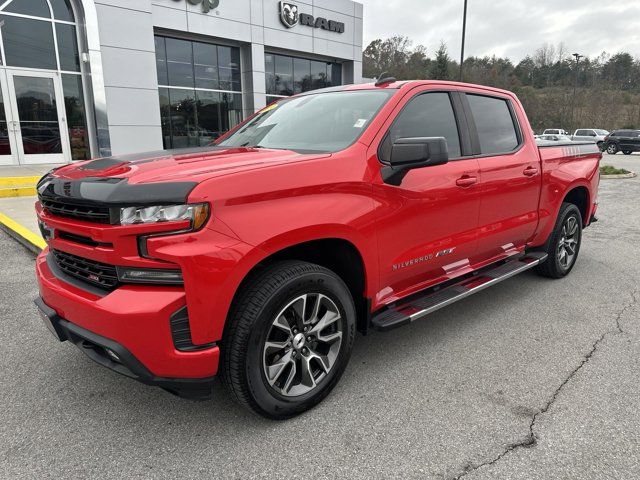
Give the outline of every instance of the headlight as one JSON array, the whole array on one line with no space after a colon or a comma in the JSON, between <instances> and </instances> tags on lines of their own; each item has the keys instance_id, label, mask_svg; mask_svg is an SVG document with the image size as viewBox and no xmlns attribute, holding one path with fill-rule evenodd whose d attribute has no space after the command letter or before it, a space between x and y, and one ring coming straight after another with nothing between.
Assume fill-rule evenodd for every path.
<instances>
[{"instance_id":1,"label":"headlight","mask_svg":"<svg viewBox=\"0 0 640 480\"><path fill-rule=\"evenodd\" d=\"M203 226L207 219L209 214L209 208L208 204L191 204L189 205L174 205L162 206L140 207L129 207L120 209L120 223L123 225L180 221L190 221L193 230L197 230Z\"/></svg>"}]
</instances>

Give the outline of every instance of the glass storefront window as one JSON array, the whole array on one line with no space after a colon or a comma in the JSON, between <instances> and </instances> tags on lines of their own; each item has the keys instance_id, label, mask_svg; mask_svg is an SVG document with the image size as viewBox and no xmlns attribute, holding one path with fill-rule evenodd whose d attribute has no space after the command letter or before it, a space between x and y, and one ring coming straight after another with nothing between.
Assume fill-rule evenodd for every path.
<instances>
[{"instance_id":1,"label":"glass storefront window","mask_svg":"<svg viewBox=\"0 0 640 480\"><path fill-rule=\"evenodd\" d=\"M242 120L242 105L240 65L240 52L238 48L185 40L156 36L156 62L158 74L159 95L164 148L182 148L208 145Z\"/></svg>"},{"instance_id":2,"label":"glass storefront window","mask_svg":"<svg viewBox=\"0 0 640 480\"><path fill-rule=\"evenodd\" d=\"M4 66L51 71L19 74L9 69L7 74L13 86L17 111L12 113L12 109L2 110L2 115L9 111L10 120L19 122L21 128L14 135L16 141L23 146L18 162L27 161L26 156L31 155L64 153L64 159L83 160L91 158L90 143L83 87L82 64L74 12L69 0L14 0L2 2L2 14L0 19L4 24L0 30L5 52ZM9 139L3 129L8 120L3 117L0 121L0 151ZM62 115L58 107L63 102L66 115ZM70 152L66 147L66 129L68 133Z\"/></svg>"},{"instance_id":3,"label":"glass storefront window","mask_svg":"<svg viewBox=\"0 0 640 480\"><path fill-rule=\"evenodd\" d=\"M56 54L53 36L52 22L11 16L7 15L1 15L0 20L4 21L4 25L1 30L3 39L7 66L37 68L53 70L57 70Z\"/></svg>"},{"instance_id":4,"label":"glass storefront window","mask_svg":"<svg viewBox=\"0 0 640 480\"><path fill-rule=\"evenodd\" d=\"M193 47L194 53L195 77L195 84L196 88L215 89L219 89L218 62L218 50L216 45L198 43L194 43Z\"/></svg>"},{"instance_id":5,"label":"glass storefront window","mask_svg":"<svg viewBox=\"0 0 640 480\"><path fill-rule=\"evenodd\" d=\"M194 87L193 64L193 59L192 42L178 39L166 38L166 49L168 73L168 85L173 86Z\"/></svg>"},{"instance_id":6,"label":"glass storefront window","mask_svg":"<svg viewBox=\"0 0 640 480\"><path fill-rule=\"evenodd\" d=\"M81 75L65 74L62 75L63 92L71 150L72 160L86 160L91 158L86 112L84 102L82 79Z\"/></svg>"},{"instance_id":7,"label":"glass storefront window","mask_svg":"<svg viewBox=\"0 0 640 480\"><path fill-rule=\"evenodd\" d=\"M13 2L6 7L4 11L12 13L28 15L38 17L47 18L51 17L49 9L46 0L13 0Z\"/></svg>"},{"instance_id":8,"label":"glass storefront window","mask_svg":"<svg viewBox=\"0 0 640 480\"><path fill-rule=\"evenodd\" d=\"M269 53L265 53L265 65L266 83L267 103L278 98L321 88L342 84L342 67L340 63L325 62Z\"/></svg>"},{"instance_id":9,"label":"glass storefront window","mask_svg":"<svg viewBox=\"0 0 640 480\"><path fill-rule=\"evenodd\" d=\"M73 25L63 24L56 24L56 30L60 62L60 69L64 71L80 71L80 61L76 30Z\"/></svg>"},{"instance_id":10,"label":"glass storefront window","mask_svg":"<svg viewBox=\"0 0 640 480\"><path fill-rule=\"evenodd\" d=\"M0 155L11 155L11 147L10 143L8 127L5 110L4 98L0 90Z\"/></svg>"},{"instance_id":11,"label":"glass storefront window","mask_svg":"<svg viewBox=\"0 0 640 480\"><path fill-rule=\"evenodd\" d=\"M56 20L60 20L64 21L75 22L75 20L72 8L68 0L49 0Z\"/></svg>"}]
</instances>

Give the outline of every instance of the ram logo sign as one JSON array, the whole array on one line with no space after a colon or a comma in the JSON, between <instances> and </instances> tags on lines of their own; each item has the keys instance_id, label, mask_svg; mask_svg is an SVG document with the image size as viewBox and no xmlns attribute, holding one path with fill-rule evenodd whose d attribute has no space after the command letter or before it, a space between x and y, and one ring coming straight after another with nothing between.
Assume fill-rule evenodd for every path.
<instances>
[{"instance_id":1,"label":"ram logo sign","mask_svg":"<svg viewBox=\"0 0 640 480\"><path fill-rule=\"evenodd\" d=\"M280 1L280 18L282 23L288 28L292 28L299 25L326 30L342 34L345 30L345 23L331 20L321 17L315 17L312 15L304 13L300 13L299 8L296 4L288 2Z\"/></svg>"},{"instance_id":2,"label":"ram logo sign","mask_svg":"<svg viewBox=\"0 0 640 480\"><path fill-rule=\"evenodd\" d=\"M220 0L186 0L189 4L196 5L201 4L202 6L202 12L207 13L214 9L215 9L219 6L220 2ZM177 1L184 1L182 0L174 0Z\"/></svg>"}]
</instances>

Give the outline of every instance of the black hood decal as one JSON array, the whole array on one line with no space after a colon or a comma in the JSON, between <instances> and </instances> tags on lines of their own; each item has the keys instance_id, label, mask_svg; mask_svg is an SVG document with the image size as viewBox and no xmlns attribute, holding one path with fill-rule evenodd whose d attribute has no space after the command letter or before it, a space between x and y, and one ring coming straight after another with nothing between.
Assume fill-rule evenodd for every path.
<instances>
[{"instance_id":1,"label":"black hood decal","mask_svg":"<svg viewBox=\"0 0 640 480\"><path fill-rule=\"evenodd\" d=\"M197 182L176 182L166 183L130 184L126 179L114 178L89 177L77 180L62 179L48 174L39 181L37 188L39 197L43 199L81 205L93 204L105 206L141 206L150 205L181 204L186 203L189 194L197 184Z\"/></svg>"}]
</instances>

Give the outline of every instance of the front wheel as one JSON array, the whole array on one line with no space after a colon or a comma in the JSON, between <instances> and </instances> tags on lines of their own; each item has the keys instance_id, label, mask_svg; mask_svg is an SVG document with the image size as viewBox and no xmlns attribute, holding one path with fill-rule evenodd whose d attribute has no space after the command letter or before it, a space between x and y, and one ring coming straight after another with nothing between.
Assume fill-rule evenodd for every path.
<instances>
[{"instance_id":1,"label":"front wheel","mask_svg":"<svg viewBox=\"0 0 640 480\"><path fill-rule=\"evenodd\" d=\"M348 363L355 336L355 307L350 292L344 283L335 273L320 266L300 261L287 261L274 264L255 274L246 282L232 310L221 344L221 378L240 403L262 416L273 419L286 419L308 410L323 400L336 385Z\"/></svg>"},{"instance_id":2,"label":"front wheel","mask_svg":"<svg viewBox=\"0 0 640 480\"><path fill-rule=\"evenodd\" d=\"M537 266L536 270L540 275L552 278L562 278L569 274L574 266L577 259L581 244L582 234L582 216L577 206L569 203L563 203L560 210L554 229L547 244L546 251L548 258L543 264Z\"/></svg>"},{"instance_id":3,"label":"front wheel","mask_svg":"<svg viewBox=\"0 0 640 480\"><path fill-rule=\"evenodd\" d=\"M608 154L615 155L618 151L618 146L614 143L608 145L606 150Z\"/></svg>"}]
</instances>

